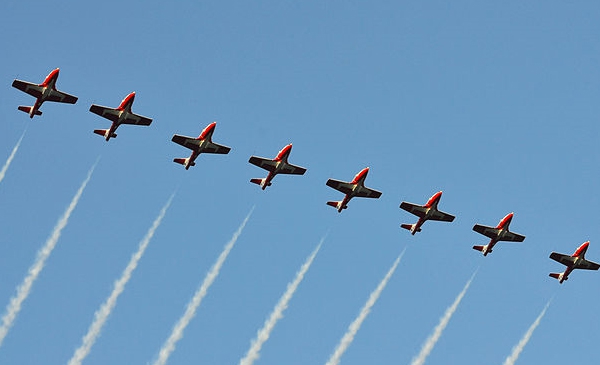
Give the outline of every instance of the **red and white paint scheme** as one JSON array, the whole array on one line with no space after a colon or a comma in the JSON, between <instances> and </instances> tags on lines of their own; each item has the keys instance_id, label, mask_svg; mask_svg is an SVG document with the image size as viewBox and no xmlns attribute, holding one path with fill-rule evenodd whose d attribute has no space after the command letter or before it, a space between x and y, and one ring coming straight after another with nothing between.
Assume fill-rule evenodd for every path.
<instances>
[{"instance_id":1,"label":"red and white paint scheme","mask_svg":"<svg viewBox=\"0 0 600 365\"><path fill-rule=\"evenodd\" d=\"M266 170L269 172L266 178L254 178L249 181L256 184L265 190L267 186L271 186L272 179L278 174L289 174L302 175L306 172L305 168L288 163L288 158L292 148L292 144L288 144L278 153L274 159L270 159L254 156L250 156L249 163L250 163Z\"/></svg>"},{"instance_id":2,"label":"red and white paint scheme","mask_svg":"<svg viewBox=\"0 0 600 365\"><path fill-rule=\"evenodd\" d=\"M504 217L496 227L492 227L476 224L473 228L473 230L492 239L486 246L473 246L474 249L482 252L484 256L491 252L495 244L500 241L521 242L525 239L525 236L509 231L509 226L514 214L515 213L509 213Z\"/></svg>"},{"instance_id":3,"label":"red and white paint scheme","mask_svg":"<svg viewBox=\"0 0 600 365\"><path fill-rule=\"evenodd\" d=\"M90 108L90 111L113 122L109 129L100 129L94 130L94 133L103 136L107 142L111 138L117 138L116 129L122 124L127 124L148 126L152 123L152 119L133 113L131 109L136 93L132 92L124 98L117 108L111 108L93 104Z\"/></svg>"},{"instance_id":4,"label":"red and white paint scheme","mask_svg":"<svg viewBox=\"0 0 600 365\"><path fill-rule=\"evenodd\" d=\"M574 269L597 270L600 268L600 264L586 260L585 258L585 254L589 246L589 240L576 249L573 255L568 255L552 252L549 257L554 260L566 266L567 267L563 273L550 273L549 276L558 280L561 285L566 279L567 281L569 275Z\"/></svg>"},{"instance_id":5,"label":"red and white paint scheme","mask_svg":"<svg viewBox=\"0 0 600 365\"><path fill-rule=\"evenodd\" d=\"M186 158L176 158L172 161L184 165L186 170L195 165L195 160L201 153L228 154L232 148L226 146L220 145L212 142L212 136L216 126L216 122L211 122L201 133L197 138L189 137L175 134L172 138L172 141L192 150L190 157Z\"/></svg>"},{"instance_id":6,"label":"red and white paint scheme","mask_svg":"<svg viewBox=\"0 0 600 365\"><path fill-rule=\"evenodd\" d=\"M425 205L417 205L412 203L404 202L400 203L400 208L409 212L419 217L418 221L414 224L401 224L402 228L409 230L412 235L421 231L421 227L424 222L428 220L451 222L455 219L455 216L439 211L437 207L442 195L442 191L439 191L430 198Z\"/></svg>"},{"instance_id":7,"label":"red and white paint scheme","mask_svg":"<svg viewBox=\"0 0 600 365\"><path fill-rule=\"evenodd\" d=\"M364 181L369 171L369 167L366 167L357 174L351 182L347 182L331 179L326 182L326 185L346 194L342 201L328 201L327 205L331 206L337 209L340 214L343 209L347 209L348 202L354 197L379 198L382 193L373 189L368 188L364 186Z\"/></svg>"},{"instance_id":8,"label":"red and white paint scheme","mask_svg":"<svg viewBox=\"0 0 600 365\"><path fill-rule=\"evenodd\" d=\"M33 106L19 106L18 110L28 113L29 117L32 118L36 115L40 116L42 113L39 109L45 101L49 101L56 102L74 104L77 102L78 98L72 95L67 94L56 89L56 83L59 73L59 67L50 73L41 84L35 84L28 82L15 79L12 84L12 86L36 98L36 101Z\"/></svg>"}]
</instances>

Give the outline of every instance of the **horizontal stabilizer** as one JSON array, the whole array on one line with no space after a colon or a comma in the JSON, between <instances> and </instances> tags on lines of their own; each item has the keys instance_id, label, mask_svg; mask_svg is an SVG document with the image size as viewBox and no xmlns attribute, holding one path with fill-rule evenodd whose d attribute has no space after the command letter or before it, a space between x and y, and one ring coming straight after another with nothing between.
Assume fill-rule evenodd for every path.
<instances>
[{"instance_id":1,"label":"horizontal stabilizer","mask_svg":"<svg viewBox=\"0 0 600 365\"><path fill-rule=\"evenodd\" d=\"M415 225L413 224L401 224L401 228L403 228L409 230L413 235L417 232L421 232L421 228L414 230Z\"/></svg>"},{"instance_id":2,"label":"horizontal stabilizer","mask_svg":"<svg viewBox=\"0 0 600 365\"><path fill-rule=\"evenodd\" d=\"M256 184L261 185L263 181L263 179L259 178L254 178L250 180L250 182Z\"/></svg>"},{"instance_id":3,"label":"horizontal stabilizer","mask_svg":"<svg viewBox=\"0 0 600 365\"><path fill-rule=\"evenodd\" d=\"M186 159L184 158L175 158L173 161L176 163L183 165L185 165L186 161Z\"/></svg>"},{"instance_id":4,"label":"horizontal stabilizer","mask_svg":"<svg viewBox=\"0 0 600 365\"><path fill-rule=\"evenodd\" d=\"M102 136L106 138L107 138L107 142L109 138L116 138L117 136L117 134L113 132L110 136L107 137L107 134L109 130L105 129L97 129L99 130L94 130L94 133Z\"/></svg>"},{"instance_id":5,"label":"horizontal stabilizer","mask_svg":"<svg viewBox=\"0 0 600 365\"><path fill-rule=\"evenodd\" d=\"M30 106L19 106L18 109L19 110L24 112L30 114L32 107ZM38 110L36 110L35 115L39 115L38 116L42 115L42 112Z\"/></svg>"},{"instance_id":6,"label":"horizontal stabilizer","mask_svg":"<svg viewBox=\"0 0 600 365\"><path fill-rule=\"evenodd\" d=\"M335 208L337 208L339 203L338 201L329 201L328 200L327 205L331 206Z\"/></svg>"},{"instance_id":7,"label":"horizontal stabilizer","mask_svg":"<svg viewBox=\"0 0 600 365\"><path fill-rule=\"evenodd\" d=\"M555 279L559 279L560 277L560 273L550 273L549 276L555 278Z\"/></svg>"},{"instance_id":8,"label":"horizontal stabilizer","mask_svg":"<svg viewBox=\"0 0 600 365\"><path fill-rule=\"evenodd\" d=\"M477 246L473 246L473 249L483 252L483 251L485 247L486 246L482 246L476 245Z\"/></svg>"}]
</instances>

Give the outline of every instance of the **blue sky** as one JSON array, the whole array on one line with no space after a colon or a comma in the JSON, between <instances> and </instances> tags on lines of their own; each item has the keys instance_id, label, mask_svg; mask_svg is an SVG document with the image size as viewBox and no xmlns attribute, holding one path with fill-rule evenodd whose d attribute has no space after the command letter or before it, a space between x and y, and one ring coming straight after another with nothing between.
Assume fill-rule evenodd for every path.
<instances>
[{"instance_id":1,"label":"blue sky","mask_svg":"<svg viewBox=\"0 0 600 365\"><path fill-rule=\"evenodd\" d=\"M69 1L58 4L9 0L0 5L2 63L0 161L4 161L25 129L24 139L0 189L0 306L7 302L96 159L102 157L69 223L0 350L0 363L66 363L137 246L173 191L178 193L85 364L150 364L216 257L254 205L254 213L170 360L170 364L237 363L296 272L327 231L328 236L285 313L262 350L257 364L324 364L348 326L404 247L406 254L342 360L343 364L409 363L445 311L477 268L478 274L426 363L502 363L550 298L555 298L518 362L560 364L573 359L589 364L599 357L600 315L597 311L599 272L576 272L561 286L547 274L564 268L547 257L552 250L571 254L584 240L592 241L586 257L600 262L600 231L597 224L600 151L597 147L600 83L600 6L593 2L431 2L283 1L159 2L153 1L88 3ZM16 106L31 105L33 98L9 86L15 78L39 83L55 67L61 67L57 88L80 97L76 105L44 104L42 116L31 120ZM87 111L92 103L116 107L131 90L137 93L133 111L155 119L150 127L120 126L117 138L107 143L91 130L108 127L110 122ZM173 133L195 136L212 121L218 121L213 141L233 147L229 155L201 155L188 172L171 160L189 156L188 150L169 141ZM267 173L247 162L251 154L272 158L287 143L294 143L290 161L309 169L304 176L277 176L266 192L248 181ZM341 215L324 203L340 199L343 195L325 186L327 178L349 180L364 166L372 167L366 184L384 193L379 200L355 199ZM415 237L398 227L416 218L397 208L402 200L422 204L437 190L444 190L440 208L458 217L452 224L427 222ZM522 244L501 243L485 258L470 246L488 242L470 229L476 223L492 225L514 210L512 229L528 237Z\"/></svg>"}]
</instances>

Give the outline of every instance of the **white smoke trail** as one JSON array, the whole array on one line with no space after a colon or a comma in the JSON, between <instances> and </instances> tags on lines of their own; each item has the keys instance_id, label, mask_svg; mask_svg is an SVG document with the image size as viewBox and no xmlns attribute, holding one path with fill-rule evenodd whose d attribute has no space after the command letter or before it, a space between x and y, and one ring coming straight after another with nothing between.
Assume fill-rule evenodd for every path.
<instances>
[{"instance_id":1,"label":"white smoke trail","mask_svg":"<svg viewBox=\"0 0 600 365\"><path fill-rule=\"evenodd\" d=\"M288 304L312 263L325 239L325 236L312 253L305 262L297 273L295 279L289 283L285 292L279 300L272 312L262 327L257 333L257 337L252 341L251 346L244 358L240 359L240 365L251 365L259 358L259 354L263 344L267 341L272 331L279 319L283 318L283 313L288 306Z\"/></svg>"},{"instance_id":2,"label":"white smoke trail","mask_svg":"<svg viewBox=\"0 0 600 365\"><path fill-rule=\"evenodd\" d=\"M183 332L195 314L202 300L210 287L218 275L221 268L234 245L241 234L255 207L253 207L237 230L233 235L230 241L225 246L223 250L207 274L201 285L197 290L188 304L184 313L174 327L169 337L165 342L159 352L158 359L152 364L157 365L165 365L171 354L175 349L176 344L183 336Z\"/></svg>"},{"instance_id":3,"label":"white smoke trail","mask_svg":"<svg viewBox=\"0 0 600 365\"><path fill-rule=\"evenodd\" d=\"M12 151L1 170L0 171L0 182L3 180L10 165L12 161L15 156L18 149L25 135L24 131L22 135L20 138L17 143L14 147Z\"/></svg>"},{"instance_id":4,"label":"white smoke trail","mask_svg":"<svg viewBox=\"0 0 600 365\"><path fill-rule=\"evenodd\" d=\"M520 354L530 339L533 333L537 327L539 325L549 306L551 301L549 301L545 306L534 322L527 331L523 337L519 342L513 349L511 355L506 358L504 365L513 365L517 360Z\"/></svg>"},{"instance_id":5,"label":"white smoke trail","mask_svg":"<svg viewBox=\"0 0 600 365\"><path fill-rule=\"evenodd\" d=\"M326 365L335 365L339 364L341 357L352 342L356 334L369 313L371 309L378 299L383 290L387 284L399 263L406 249L397 257L397 258L392 266L387 273L383 280L379 284L375 290L371 293L369 298L354 321L350 325L347 331L340 341L334 352L331 356Z\"/></svg>"},{"instance_id":6,"label":"white smoke trail","mask_svg":"<svg viewBox=\"0 0 600 365\"><path fill-rule=\"evenodd\" d=\"M433 349L436 343L441 336L443 331L446 327L457 308L467 291L469 287L477 272L477 270L471 277L468 281L463 289L456 298L452 305L448 308L430 336L426 341L423 346L419 354L412 360L411 365L420 365L424 364L426 359Z\"/></svg>"},{"instance_id":7,"label":"white smoke trail","mask_svg":"<svg viewBox=\"0 0 600 365\"><path fill-rule=\"evenodd\" d=\"M112 311L116 305L118 297L124 290L127 283L130 279L133 272L136 268L148 245L165 215L174 197L174 192L161 210L158 216L154 221L152 225L140 243L137 251L132 256L121 276L114 284L114 289L106 300L94 314L94 320L90 326L87 333L82 339L82 344L74 353L73 357L69 360L68 365L80 365L90 352L93 345L99 336L104 325Z\"/></svg>"},{"instance_id":8,"label":"white smoke trail","mask_svg":"<svg viewBox=\"0 0 600 365\"><path fill-rule=\"evenodd\" d=\"M0 346L12 325L21 308L23 302L28 296L31 290L33 284L42 270L46 260L50 255L58 241L62 231L68 223L69 218L76 206L84 190L90 179L98 161L96 162L89 171L86 178L78 190L64 213L57 223L48 239L43 247L38 251L36 259L34 263L29 269L27 275L17 289L17 294L11 298L9 304L7 305L6 312L2 318L2 324L0 327Z\"/></svg>"}]
</instances>

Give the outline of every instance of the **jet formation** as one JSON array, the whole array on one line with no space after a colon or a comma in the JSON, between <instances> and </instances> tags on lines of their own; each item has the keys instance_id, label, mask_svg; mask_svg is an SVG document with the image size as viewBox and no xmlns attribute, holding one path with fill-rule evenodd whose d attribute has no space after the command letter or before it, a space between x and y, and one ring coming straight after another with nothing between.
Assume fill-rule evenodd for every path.
<instances>
[{"instance_id":1,"label":"jet formation","mask_svg":"<svg viewBox=\"0 0 600 365\"><path fill-rule=\"evenodd\" d=\"M45 101L74 104L78 101L77 97L55 89L59 73L59 67L50 72L41 84L14 79L12 86L36 98L33 106L18 106L18 110L25 112L31 118L42 115L41 106ZM117 137L116 130L122 124L149 126L152 122L151 118L133 113L131 109L136 93L132 92L125 97L117 108L113 108L92 104L89 111L111 121L111 126L107 129L94 129L93 133L100 135L107 141ZM187 158L174 158L173 161L184 166L186 170L195 165L195 160L201 153L220 154L228 154L232 148L212 142L212 137L216 127L216 122L211 122L196 138L175 134L171 140L176 143L191 150L191 155ZM274 177L278 174L305 175L306 168L291 164L288 160L292 147L291 143L281 149L274 159L255 156L250 156L249 163L268 171L266 178L252 178L250 182L259 185L262 190L271 185ZM370 168L366 167L357 173L352 181L348 182L332 179L326 180L326 185L345 194L341 201L327 201L326 204L336 209L339 213L348 208L348 204L352 198L357 197L378 199L382 192L366 187L364 183ZM432 196L423 206L403 201L399 207L419 218L415 224L401 224L401 228L408 230L412 236L421 231L422 226L427 220L453 222L456 216L438 210L438 205L442 195L442 190ZM489 243L485 245L476 245L472 248L483 253L487 257L498 241L521 242L525 241L525 236L510 231L509 226L515 213L508 213L496 227L475 224L473 230L491 239ZM600 269L600 264L584 259L590 242L586 241L572 255L568 255L552 252L549 257L567 267L563 273L550 273L549 276L558 280L561 285L575 269L596 270Z\"/></svg>"}]
</instances>

